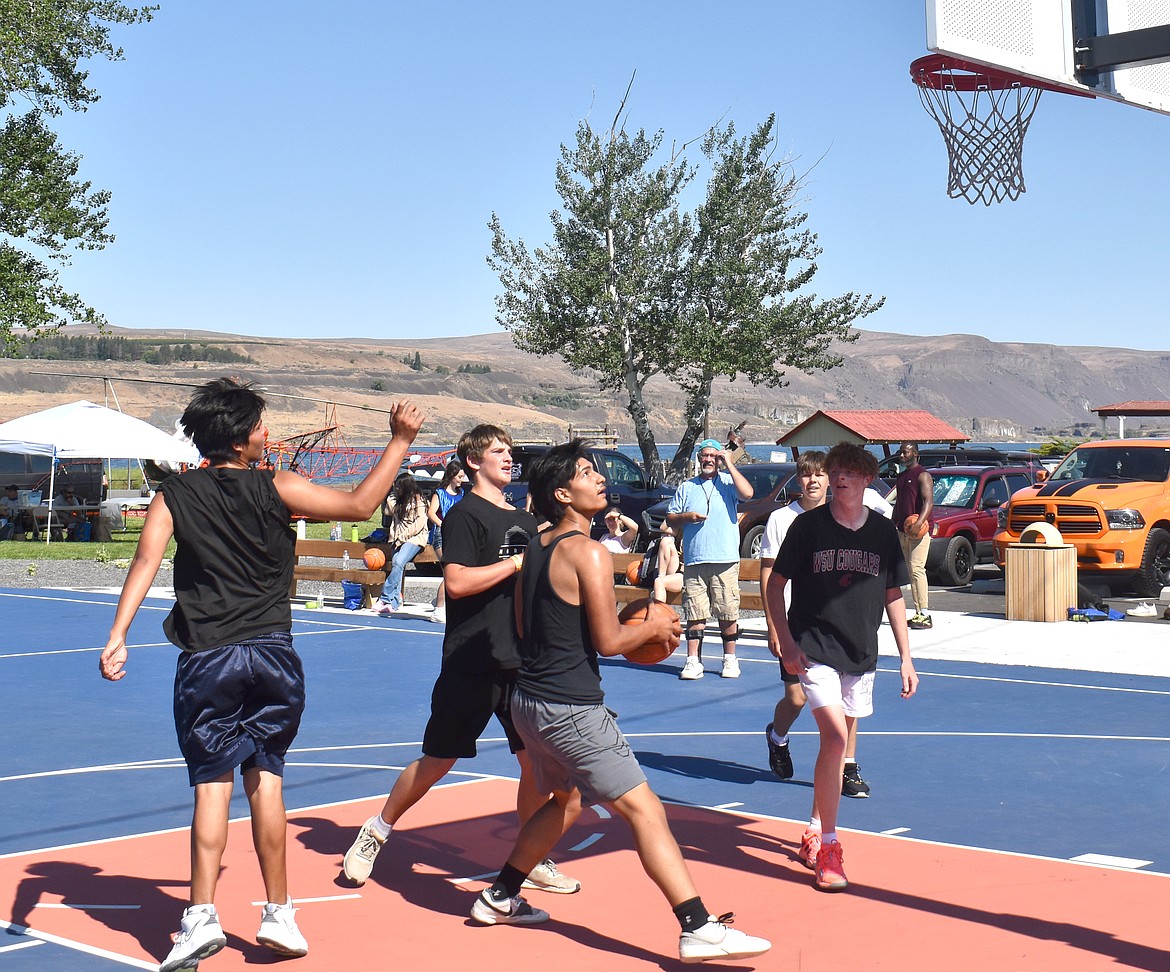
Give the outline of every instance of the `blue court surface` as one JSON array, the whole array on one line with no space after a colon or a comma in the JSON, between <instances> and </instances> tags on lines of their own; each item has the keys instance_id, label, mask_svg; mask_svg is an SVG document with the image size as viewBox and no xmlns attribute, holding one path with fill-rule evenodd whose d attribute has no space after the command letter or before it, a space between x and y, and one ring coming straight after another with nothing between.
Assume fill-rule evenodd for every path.
<instances>
[{"instance_id":1,"label":"blue court surface","mask_svg":"<svg viewBox=\"0 0 1170 972\"><path fill-rule=\"evenodd\" d=\"M1170 679L956 662L917 662L922 684L915 699L900 700L896 662L881 659L873 716L863 721L858 760L873 790L870 799L841 801L843 829L1067 861L1072 859L1170 876ZM132 628L127 678L116 684L101 680L96 664L112 619L117 596L102 593L0 589L0 707L5 743L0 765L0 861L36 851L189 826L191 796L172 730L171 689L176 649L163 638L160 624L171 603L165 599L148 599ZM796 779L782 783L769 772L762 732L780 690L776 663L761 640L741 641L742 678L718 678L718 639L707 633L707 676L693 683L678 680L681 654L656 667L638 667L616 659L602 662L608 704L617 714L655 790L670 803L799 821L808 819L816 735L812 718L803 714L793 736ZM289 811L385 795L400 768L417 756L441 653L442 627L425 621L293 608L296 646L305 663L309 703L284 782ZM9 943L0 935L0 969L112 969L126 964L98 954L71 954L64 965L57 949L27 947L29 939L13 934ZM516 765L494 723L481 741L479 758L458 764L449 780L516 775ZM246 817L246 804L238 786L232 816ZM13 902L0 901L0 928L6 927ZM1159 894L1170 887L1154 877Z\"/></svg>"}]
</instances>

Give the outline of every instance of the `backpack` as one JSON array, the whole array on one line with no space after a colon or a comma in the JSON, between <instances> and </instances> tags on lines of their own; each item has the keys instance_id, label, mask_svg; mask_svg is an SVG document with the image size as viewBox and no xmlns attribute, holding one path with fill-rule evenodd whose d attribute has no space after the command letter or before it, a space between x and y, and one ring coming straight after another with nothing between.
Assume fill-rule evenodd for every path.
<instances>
[{"instance_id":1,"label":"backpack","mask_svg":"<svg viewBox=\"0 0 1170 972\"><path fill-rule=\"evenodd\" d=\"M659 544L654 542L639 565L637 587L652 588L653 584L659 573Z\"/></svg>"}]
</instances>

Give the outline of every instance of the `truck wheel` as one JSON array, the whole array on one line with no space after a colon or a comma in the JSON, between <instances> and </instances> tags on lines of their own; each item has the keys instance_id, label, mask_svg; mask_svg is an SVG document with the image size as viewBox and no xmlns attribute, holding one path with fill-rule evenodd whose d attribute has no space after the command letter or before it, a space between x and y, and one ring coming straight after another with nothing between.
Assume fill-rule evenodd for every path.
<instances>
[{"instance_id":1,"label":"truck wheel","mask_svg":"<svg viewBox=\"0 0 1170 972\"><path fill-rule=\"evenodd\" d=\"M764 525L758 525L748 530L743 539L741 546L741 558L746 559L758 559L765 529Z\"/></svg>"},{"instance_id":2,"label":"truck wheel","mask_svg":"<svg viewBox=\"0 0 1170 972\"><path fill-rule=\"evenodd\" d=\"M969 540L962 536L957 536L951 539L939 569L939 575L944 586L965 586L970 583L973 577L975 565L974 550Z\"/></svg>"},{"instance_id":3,"label":"truck wheel","mask_svg":"<svg viewBox=\"0 0 1170 972\"><path fill-rule=\"evenodd\" d=\"M1161 528L1153 528L1148 535L1140 569L1133 575L1133 588L1135 593L1143 597L1159 597L1162 588L1170 583L1170 532Z\"/></svg>"}]
</instances>

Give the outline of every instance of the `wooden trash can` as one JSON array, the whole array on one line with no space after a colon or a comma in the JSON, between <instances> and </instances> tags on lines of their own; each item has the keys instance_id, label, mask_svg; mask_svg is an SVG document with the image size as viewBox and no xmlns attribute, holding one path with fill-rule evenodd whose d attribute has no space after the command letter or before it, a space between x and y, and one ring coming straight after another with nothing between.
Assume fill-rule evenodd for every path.
<instances>
[{"instance_id":1,"label":"wooden trash can","mask_svg":"<svg viewBox=\"0 0 1170 972\"><path fill-rule=\"evenodd\" d=\"M1066 544L1055 545L1023 543L1014 543L1007 546L1005 563L1006 581L1006 616L1008 620L1038 621L1051 622L1068 620L1068 608L1078 607L1077 590L1077 559L1075 546Z\"/></svg>"}]
</instances>

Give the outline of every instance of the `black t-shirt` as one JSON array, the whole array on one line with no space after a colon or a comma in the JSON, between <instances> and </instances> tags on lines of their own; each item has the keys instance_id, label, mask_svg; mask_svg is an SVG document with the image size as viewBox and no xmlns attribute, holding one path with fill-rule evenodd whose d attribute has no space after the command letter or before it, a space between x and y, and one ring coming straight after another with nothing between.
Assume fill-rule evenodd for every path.
<instances>
[{"instance_id":1,"label":"black t-shirt","mask_svg":"<svg viewBox=\"0 0 1170 972\"><path fill-rule=\"evenodd\" d=\"M524 636L521 641L522 667L516 683L518 688L531 697L555 703L587 705L601 703L604 698L597 656L584 606L566 603L553 589L549 576L549 568L557 545L567 537L584 535L576 530L558 537L546 546L538 536L529 545L522 574Z\"/></svg>"},{"instance_id":2,"label":"black t-shirt","mask_svg":"<svg viewBox=\"0 0 1170 972\"><path fill-rule=\"evenodd\" d=\"M829 503L798 516L791 525L774 563L774 571L789 579L792 589L788 620L793 638L810 660L824 664L842 673L859 674L875 669L878 657L877 631L884 611L887 590L908 583L908 573L893 524L880 514L868 510L866 521L856 532L840 525L833 517Z\"/></svg>"},{"instance_id":3,"label":"black t-shirt","mask_svg":"<svg viewBox=\"0 0 1170 972\"><path fill-rule=\"evenodd\" d=\"M296 533L290 528L290 514L275 488L272 470L205 468L169 477L160 486L173 521L177 546L174 562L175 605L163 624L167 639L185 650L195 652L236 643L271 632L292 630L289 596L293 572Z\"/></svg>"},{"instance_id":4,"label":"black t-shirt","mask_svg":"<svg viewBox=\"0 0 1170 972\"><path fill-rule=\"evenodd\" d=\"M514 605L515 578L509 575L505 580L480 593L461 598L447 597L447 624L443 647L443 667L449 670L475 672L520 668L520 659L515 628ZM442 563L474 567L486 566L526 550L529 541L537 532L537 523L532 515L521 510L495 505L470 491L462 501L452 507L442 522Z\"/></svg>"}]
</instances>

